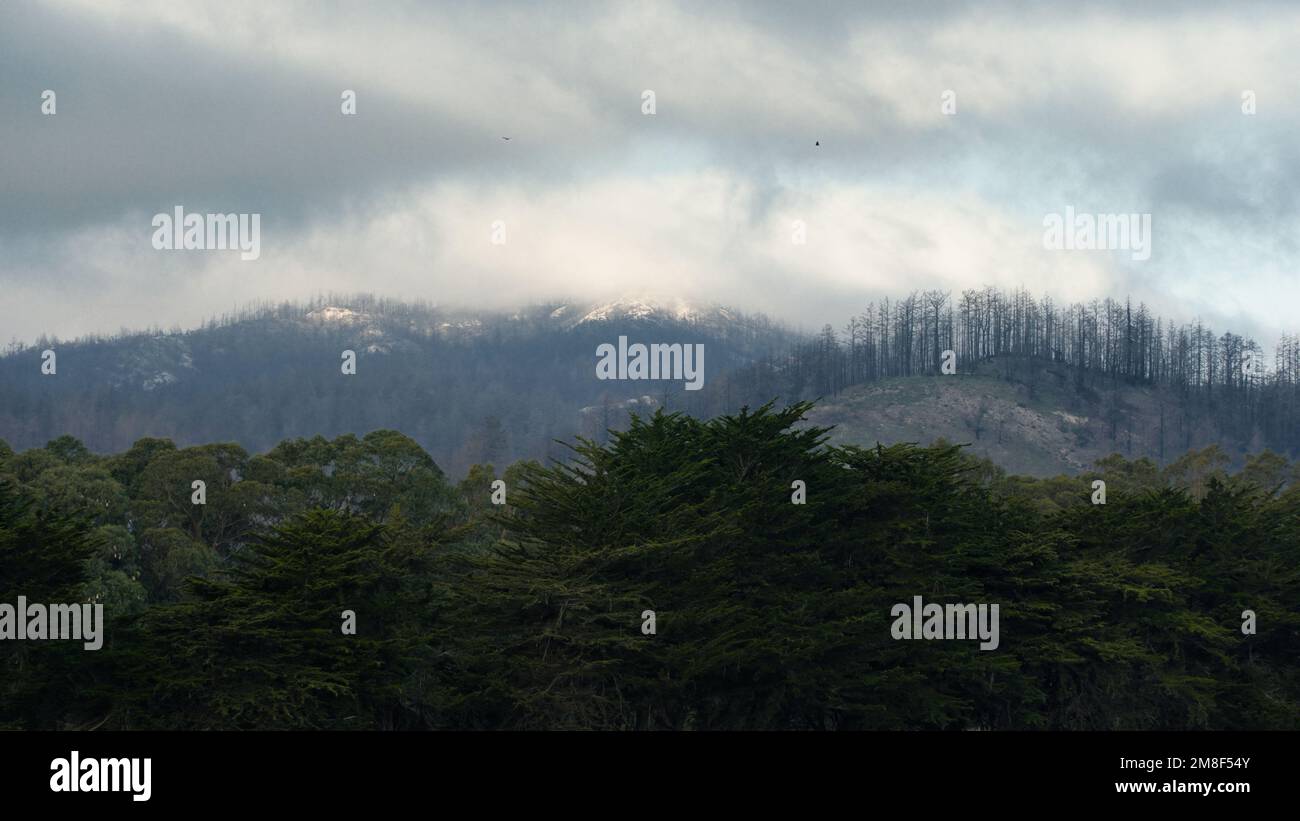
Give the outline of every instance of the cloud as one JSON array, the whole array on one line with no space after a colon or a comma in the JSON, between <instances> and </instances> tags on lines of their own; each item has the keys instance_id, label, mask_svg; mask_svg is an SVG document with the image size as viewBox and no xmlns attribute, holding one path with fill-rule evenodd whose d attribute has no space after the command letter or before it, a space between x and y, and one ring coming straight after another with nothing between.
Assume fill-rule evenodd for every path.
<instances>
[{"instance_id":1,"label":"cloud","mask_svg":"<svg viewBox=\"0 0 1300 821\"><path fill-rule=\"evenodd\" d=\"M1201 315L1268 340L1293 325L1282 300L1294 297L1296 195L1300 158L1292 147L1300 60L1289 41L1300 11L1282 4L1256 4L1252 15L1196 4L1093 4L1080 9L1027 4L763 3L634 3L462 5L232 2L221 4L64 0L0 5L0 303L6 332L28 340L45 331L63 336L154 323L191 325L244 301L299 298L329 290L494 305L565 295L601 298L632 293L721 301L810 325L841 324L865 300L912 290L1020 284L1065 300L1132 294L1179 318ZM159 253L148 247L150 216L179 204L192 211L262 213L263 258L252 264L218 253ZM1068 206L1090 213L1152 213L1155 230L1152 259L1139 265L1120 252L1044 252L1041 219ZM41 116L39 94L46 87L58 92L58 115ZM340 116L341 90L357 91L358 116ZM795 218L809 226L806 246L788 241ZM507 224L507 245L488 242L491 222ZM1245 88L1258 96L1255 117L1240 110ZM957 115L943 115L940 94L955 91ZM641 114L644 89L656 91L657 113Z\"/></svg>"}]
</instances>

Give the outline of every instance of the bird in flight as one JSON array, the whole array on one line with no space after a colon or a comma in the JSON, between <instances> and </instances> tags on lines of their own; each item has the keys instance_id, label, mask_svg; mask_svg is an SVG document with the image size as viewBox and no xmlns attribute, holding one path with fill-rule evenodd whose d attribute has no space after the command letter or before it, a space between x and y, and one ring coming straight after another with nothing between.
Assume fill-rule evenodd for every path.
<instances>
[{"instance_id":1,"label":"bird in flight","mask_svg":"<svg viewBox=\"0 0 1300 821\"><path fill-rule=\"evenodd\" d=\"M506 140L504 141L508 141L512 138L505 136L504 135L501 139Z\"/></svg>"}]
</instances>

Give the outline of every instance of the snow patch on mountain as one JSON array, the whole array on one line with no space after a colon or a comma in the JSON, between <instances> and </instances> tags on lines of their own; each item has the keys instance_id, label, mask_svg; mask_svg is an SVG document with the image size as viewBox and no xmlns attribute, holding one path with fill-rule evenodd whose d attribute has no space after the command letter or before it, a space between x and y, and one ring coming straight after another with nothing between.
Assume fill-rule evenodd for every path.
<instances>
[{"instance_id":1,"label":"snow patch on mountain","mask_svg":"<svg viewBox=\"0 0 1300 821\"><path fill-rule=\"evenodd\" d=\"M348 323L361 321L366 318L364 314L345 307L327 306L310 312L305 316L310 321Z\"/></svg>"},{"instance_id":2,"label":"snow patch on mountain","mask_svg":"<svg viewBox=\"0 0 1300 821\"><path fill-rule=\"evenodd\" d=\"M586 323L622 320L653 320L686 322L733 321L738 318L730 309L720 306L701 307L680 299L665 303L636 298L624 298L592 308L574 324L581 325ZM559 318L568 305L551 313L552 318Z\"/></svg>"},{"instance_id":3,"label":"snow patch on mountain","mask_svg":"<svg viewBox=\"0 0 1300 821\"><path fill-rule=\"evenodd\" d=\"M583 324L589 322L609 321L616 319L643 319L655 316L660 312L654 305L638 300L620 300L597 307L590 311L579 320L577 324Z\"/></svg>"}]
</instances>

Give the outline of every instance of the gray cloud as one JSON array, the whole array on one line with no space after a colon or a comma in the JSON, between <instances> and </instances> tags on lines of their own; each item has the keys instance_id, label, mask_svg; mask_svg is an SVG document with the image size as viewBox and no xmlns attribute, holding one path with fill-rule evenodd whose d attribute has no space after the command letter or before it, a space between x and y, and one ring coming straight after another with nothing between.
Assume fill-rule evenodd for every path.
<instances>
[{"instance_id":1,"label":"gray cloud","mask_svg":"<svg viewBox=\"0 0 1300 821\"><path fill-rule=\"evenodd\" d=\"M1136 296L1181 319L1199 314L1269 340L1290 327L1295 303L1297 152L1293 147L1300 62L1287 35L1300 13L1285 4L1098 4L815 3L479 5L263 3L66 2L0 5L0 312L6 336L68 335L157 322L191 324L242 301L338 290L499 305L573 293L599 297L650 291L730 302L812 325L842 322L860 301L913 288L1017 284L1060 295ZM191 210L262 213L265 258L243 267L218 254L167 255L148 248L150 216L179 203ZM1041 249L1042 216L1068 207L1091 212L1151 212L1157 229L1152 260L1136 265L1117 252L1050 253ZM505 251L486 242L489 223L500 217L513 237ZM809 245L796 252L786 239L792 219L809 222ZM41 116L39 94L46 87L58 92L58 115ZM339 93L357 90L358 117L339 116ZM938 108L944 89L956 91L958 114L945 118ZM1242 115L1239 94L1256 91L1259 114ZM658 94L655 117L640 113L642 89Z\"/></svg>"}]
</instances>

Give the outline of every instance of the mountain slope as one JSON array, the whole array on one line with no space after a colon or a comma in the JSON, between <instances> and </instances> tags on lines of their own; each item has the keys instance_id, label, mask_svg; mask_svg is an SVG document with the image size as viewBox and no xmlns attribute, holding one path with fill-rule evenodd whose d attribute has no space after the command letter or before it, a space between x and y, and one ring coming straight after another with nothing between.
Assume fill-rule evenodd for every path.
<instances>
[{"instance_id":1,"label":"mountain slope","mask_svg":"<svg viewBox=\"0 0 1300 821\"><path fill-rule=\"evenodd\" d=\"M910 301L898 302L890 325L859 322L841 339L828 325L817 338L798 334L764 318L721 307L622 299L602 304L555 301L512 312L476 311L357 297L293 305L266 306L186 332L136 334L68 343L45 342L0 356L0 439L21 450L69 433L97 452L120 452L143 436L170 438L180 445L230 441L259 453L288 438L361 434L388 427L412 436L451 475L463 475L472 464L561 457L568 452L555 440L604 439L608 429L625 427L630 413L648 415L661 408L707 417L768 403L818 399L811 422L835 427L831 439L841 443L961 441L1010 471L1038 476L1080 472L1111 452L1167 462L1192 449L1217 444L1236 460L1269 447L1294 458L1300 445L1294 420L1300 417L1300 344L1286 342L1276 359L1286 370L1242 376L1214 370L1210 335L1197 327L1190 333L1205 344L1210 379L1177 379L1199 347L1125 346L1149 337L1135 331L1087 339L1086 356L1074 357L1057 343L1072 326L1061 326L1038 348L1051 356L973 344L963 325L908 322ZM703 344L706 350L704 389L687 392L682 381L598 380L595 351L623 336L631 343ZM946 338L962 339L967 350L957 374L941 375L936 363ZM47 347L57 354L57 374L43 376L41 352ZM1225 333L1218 358L1233 361L1237 337ZM356 374L341 372L345 351L356 353Z\"/></svg>"},{"instance_id":2,"label":"mountain slope","mask_svg":"<svg viewBox=\"0 0 1300 821\"><path fill-rule=\"evenodd\" d=\"M601 434L606 422L617 427L626 417L619 407L680 407L703 414L718 412L672 381L600 381L595 374L596 347L627 335L629 342L705 344L707 379L791 345L795 335L763 318L716 307L666 306L628 300L608 304L550 303L514 312L464 311L359 297L297 306L266 307L189 332L141 334L68 343L45 343L0 357L0 437L19 449L40 445L57 436L71 433L95 451L121 451L143 436L171 438L181 445L233 440L251 451L262 451L289 437L333 436L391 427L412 436L454 475L474 464L559 455L552 440ZM44 348L56 351L56 373L41 374ZM356 374L341 372L345 350L356 353Z\"/></svg>"},{"instance_id":3,"label":"mountain slope","mask_svg":"<svg viewBox=\"0 0 1300 821\"><path fill-rule=\"evenodd\" d=\"M1237 442L1220 434L1202 414L1187 412L1184 403L1170 391L1147 385L1114 384L1098 390L1076 385L1069 366L1037 364L1032 382L1021 377L1009 378L1003 362L992 360L973 368L971 373L942 376L899 377L849 388L837 395L823 398L810 414L809 424L836 426L830 437L834 443L867 446L905 442L928 444L937 439L969 444L972 453L988 458L1011 473L1039 476L1080 473L1107 455L1118 452L1135 458L1145 455L1161 463L1191 449L1217 444L1235 459L1262 449L1258 442Z\"/></svg>"}]
</instances>

